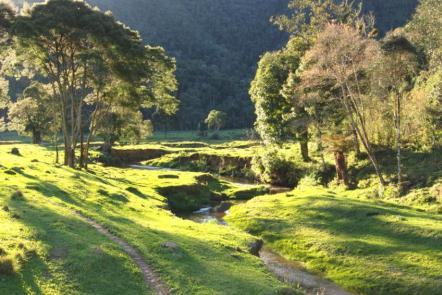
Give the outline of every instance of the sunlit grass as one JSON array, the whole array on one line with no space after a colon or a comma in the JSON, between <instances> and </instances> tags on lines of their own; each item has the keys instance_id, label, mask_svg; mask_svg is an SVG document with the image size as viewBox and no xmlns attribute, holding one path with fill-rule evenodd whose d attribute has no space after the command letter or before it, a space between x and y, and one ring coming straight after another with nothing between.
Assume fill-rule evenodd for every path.
<instances>
[{"instance_id":1,"label":"sunlit grass","mask_svg":"<svg viewBox=\"0 0 442 295\"><path fill-rule=\"evenodd\" d=\"M439 294L442 290L442 280L440 270L442 266L442 216L419 212L407 207L401 207L379 202L362 200L337 195L320 188L309 188L305 187L286 194L258 197L247 203L233 208L228 220L242 229L262 237L270 247L291 260L301 262L309 270L322 274L344 287L361 294Z\"/></svg>"},{"instance_id":2,"label":"sunlit grass","mask_svg":"<svg viewBox=\"0 0 442 295\"><path fill-rule=\"evenodd\" d=\"M198 185L196 178L200 173L151 171L113 168L92 165L89 173L53 165L54 152L42 147L27 145L17 145L22 156L14 156L9 153L13 146L0 146L0 183L2 187L0 194L0 207L8 206L9 212L1 211L0 247L6 249L14 264L14 274L0 275L0 294L98 294L150 294L143 283L141 274L129 257L117 246L103 237L75 216L71 210L77 210L95 219L140 250L143 256L159 273L161 277L176 294L245 294L270 294L284 286L267 272L258 258L248 254L248 244L255 239L244 232L214 224L202 225L180 219L167 210L167 199L159 193L160 188ZM179 246L176 252L161 246L163 242L174 242ZM23 193L23 200L11 200L11 195L18 190ZM178 178L172 179L158 177L165 174L175 174ZM235 186L226 185L226 190L235 190ZM13 214L18 214L19 218L13 218ZM21 250L20 242L25 246Z\"/></svg>"}]
</instances>

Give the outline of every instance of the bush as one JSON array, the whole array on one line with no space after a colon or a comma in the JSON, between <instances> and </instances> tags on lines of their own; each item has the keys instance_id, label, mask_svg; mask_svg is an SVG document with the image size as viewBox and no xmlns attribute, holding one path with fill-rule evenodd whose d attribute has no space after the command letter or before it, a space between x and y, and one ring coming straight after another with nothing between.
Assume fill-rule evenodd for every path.
<instances>
[{"instance_id":1,"label":"bush","mask_svg":"<svg viewBox=\"0 0 442 295\"><path fill-rule=\"evenodd\" d=\"M24 198L24 197L23 193L19 190L18 190L12 194L11 197L12 200L23 200Z\"/></svg>"},{"instance_id":2,"label":"bush","mask_svg":"<svg viewBox=\"0 0 442 295\"><path fill-rule=\"evenodd\" d=\"M14 274L14 264L11 258L7 257L0 257L0 275L10 275Z\"/></svg>"},{"instance_id":3,"label":"bush","mask_svg":"<svg viewBox=\"0 0 442 295\"><path fill-rule=\"evenodd\" d=\"M19 149L17 148L12 148L11 150L11 154L18 156L20 156L21 155Z\"/></svg>"},{"instance_id":4,"label":"bush","mask_svg":"<svg viewBox=\"0 0 442 295\"><path fill-rule=\"evenodd\" d=\"M294 163L288 160L282 155L274 148L271 148L255 156L252 161L252 169L255 174L262 182L270 184L291 187L295 187L299 181L301 173L297 168Z\"/></svg>"}]
</instances>

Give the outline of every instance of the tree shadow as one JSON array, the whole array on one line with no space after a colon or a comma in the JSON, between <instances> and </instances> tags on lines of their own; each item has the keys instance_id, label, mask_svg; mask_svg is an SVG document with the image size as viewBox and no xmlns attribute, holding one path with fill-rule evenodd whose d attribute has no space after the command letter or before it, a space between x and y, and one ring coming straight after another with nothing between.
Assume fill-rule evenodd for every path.
<instances>
[{"instance_id":1,"label":"tree shadow","mask_svg":"<svg viewBox=\"0 0 442 295\"><path fill-rule=\"evenodd\" d=\"M271 290L275 290L276 284L276 279L272 278L264 266L258 258L247 253L248 249L235 247L221 240L207 240L198 235L196 230L194 233L180 234L154 228L147 228L131 220L121 216L106 216L105 218L113 224L112 231L127 238L129 243L135 246L154 269L163 274L162 278L167 279L167 283L172 290L180 289L180 293L187 294L205 293L203 294L261 294L267 292L271 295ZM183 229L191 227L206 227L207 225L198 224L188 221L188 225L183 224ZM174 250L161 245L167 242L176 243L178 247ZM225 231L226 236L231 235L231 229L216 225L212 225ZM263 280L255 279L258 274Z\"/></svg>"},{"instance_id":2,"label":"tree shadow","mask_svg":"<svg viewBox=\"0 0 442 295\"><path fill-rule=\"evenodd\" d=\"M405 149L402 152L402 160L403 172L410 188L418 188L431 186L435 184L438 178L442 177L442 148L438 148L431 151L416 151ZM375 152L382 168L382 172L394 179L397 171L396 153L393 150L385 149L384 150ZM365 161L365 165L349 167L349 174L355 179L363 179L374 175L374 171L369 161Z\"/></svg>"},{"instance_id":3,"label":"tree shadow","mask_svg":"<svg viewBox=\"0 0 442 295\"><path fill-rule=\"evenodd\" d=\"M122 250L115 251L120 248L96 231L86 223L71 213L56 212L40 202L34 202L30 204L26 201L10 201L8 205L12 212L19 213L20 221L28 227L38 239L45 251L35 255L27 262L19 275L14 278L25 290L21 293L17 290L17 294L26 294L31 290L36 294L42 294L39 285L53 286L62 293L98 294L106 295L111 294L122 294L126 291L136 294L142 294L146 292L144 283L140 274L134 273L131 265L127 263L128 258L121 257ZM110 287L109 282L113 282Z\"/></svg>"},{"instance_id":4,"label":"tree shadow","mask_svg":"<svg viewBox=\"0 0 442 295\"><path fill-rule=\"evenodd\" d=\"M411 219L424 220L428 223L437 223L442 224L442 216L423 213L371 204L363 201L344 199L339 200L323 196L309 196L311 201L301 205L297 204L295 210L303 215L296 222L287 226L296 234L297 226L325 233L334 239L324 241L324 246L320 239L306 238L326 252L328 257L338 262L334 266L340 266L342 270L346 270L345 264L348 259L355 259L352 261L368 261L376 265L379 269L367 269L367 272L376 272L385 277L385 281L380 280L369 282L370 276L360 276L366 286L373 285L379 288L390 283L391 290L409 290L403 294L434 294L435 290L442 290L442 279L435 269L442 266L442 230L434 228L428 228L407 222ZM421 257L424 262L427 258L433 262L427 265L423 263L418 264L414 261L403 257ZM420 278L411 284L407 279L416 276ZM318 257L311 259L322 260Z\"/></svg>"}]
</instances>

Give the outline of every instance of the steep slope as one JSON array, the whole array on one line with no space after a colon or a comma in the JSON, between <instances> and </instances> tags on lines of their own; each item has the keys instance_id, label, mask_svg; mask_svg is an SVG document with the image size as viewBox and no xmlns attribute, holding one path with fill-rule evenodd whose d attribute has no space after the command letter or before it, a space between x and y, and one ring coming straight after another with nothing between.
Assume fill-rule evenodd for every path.
<instances>
[{"instance_id":1,"label":"steep slope","mask_svg":"<svg viewBox=\"0 0 442 295\"><path fill-rule=\"evenodd\" d=\"M288 0L225 0L221 1L205 0L132 0L128 1L114 0L88 0L91 4L96 5L103 10L111 10L117 18L140 32L146 42L163 46L169 53L178 59L178 78L180 82L179 96L182 102L180 111L175 121L174 128L187 129L195 129L199 121L203 119L212 108L225 110L234 120L229 120L229 127L250 127L254 120L253 107L248 95L248 88L260 56L263 52L280 48L284 43L286 35L278 31L269 21L270 16L282 14L286 11ZM371 0L364 2L364 10L374 12L378 19L378 25L383 32L404 24L419 0ZM19 4L24 0L14 0Z\"/></svg>"}]
</instances>

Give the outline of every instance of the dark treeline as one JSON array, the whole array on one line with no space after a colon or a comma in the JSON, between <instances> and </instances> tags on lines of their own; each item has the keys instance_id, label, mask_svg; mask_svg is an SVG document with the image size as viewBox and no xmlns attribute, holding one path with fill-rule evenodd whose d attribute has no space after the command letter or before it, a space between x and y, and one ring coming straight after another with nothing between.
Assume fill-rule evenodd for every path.
<instances>
[{"instance_id":1,"label":"dark treeline","mask_svg":"<svg viewBox=\"0 0 442 295\"><path fill-rule=\"evenodd\" d=\"M180 110L174 118L165 118L159 115L156 128L161 130L166 124L175 129L195 129L212 109L220 109L236 120L228 120L227 128L250 127L254 121L254 109L248 94L250 82L254 75L259 57L266 51L280 48L286 41L286 34L277 31L277 27L271 24L269 20L271 16L287 13L288 0L227 0L219 1L199 0L132 0L128 1L114 0L90 0L90 4L97 5L103 10L111 10L116 17L141 33L144 40L148 43L163 46L169 54L177 59L177 76L180 85L178 96L181 101ZM372 0L365 3L364 11L375 11L379 30L384 33L395 27L403 25L413 11L418 0ZM17 0L18 5L23 1Z\"/></svg>"}]
</instances>

